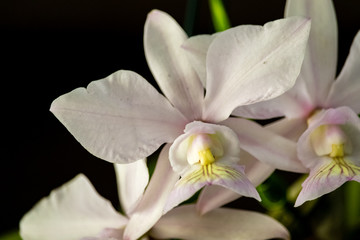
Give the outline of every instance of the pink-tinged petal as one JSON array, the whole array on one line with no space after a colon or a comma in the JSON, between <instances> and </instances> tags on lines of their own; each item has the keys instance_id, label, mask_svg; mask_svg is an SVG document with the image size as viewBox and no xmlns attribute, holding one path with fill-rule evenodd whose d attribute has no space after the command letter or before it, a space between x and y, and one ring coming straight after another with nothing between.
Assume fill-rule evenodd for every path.
<instances>
[{"instance_id":1,"label":"pink-tinged petal","mask_svg":"<svg viewBox=\"0 0 360 240\"><path fill-rule=\"evenodd\" d=\"M197 201L196 207L198 212L201 214L204 214L216 208L220 207L241 197L241 195L233 191L226 188L221 187L214 185L206 186L201 192ZM248 178L251 182L253 186L257 186L269 177L274 170L274 168L257 160L252 156L243 150L241 153L241 162L245 163L245 173Z\"/></svg>"},{"instance_id":2,"label":"pink-tinged petal","mask_svg":"<svg viewBox=\"0 0 360 240\"><path fill-rule=\"evenodd\" d=\"M259 201L262 201L258 193L255 188L251 182L247 177L244 172L244 167L237 164L235 164L228 166L222 166L218 163L218 171L215 167L214 173L222 177L215 178L212 184L222 186L231 190L241 195L249 197L253 197Z\"/></svg>"},{"instance_id":3,"label":"pink-tinged petal","mask_svg":"<svg viewBox=\"0 0 360 240\"><path fill-rule=\"evenodd\" d=\"M312 99L315 106L317 105L323 106L331 85L335 78L337 62L337 24L335 12L332 1L326 0L288 0L286 5L285 16L301 16L311 18L311 29L307 48L303 65L298 81L305 82L306 87Z\"/></svg>"},{"instance_id":4,"label":"pink-tinged petal","mask_svg":"<svg viewBox=\"0 0 360 240\"><path fill-rule=\"evenodd\" d=\"M205 166L199 165L193 165L191 169L178 181L170 195L167 205L165 209L165 212L176 206L190 197L204 186L207 185L217 185L228 189L244 196L251 197L261 201L260 197L258 193L255 188L245 175L244 171L244 167L236 164L227 165L219 164L212 164Z\"/></svg>"},{"instance_id":5,"label":"pink-tinged petal","mask_svg":"<svg viewBox=\"0 0 360 240\"><path fill-rule=\"evenodd\" d=\"M170 165L168 157L169 151L169 144L164 146L161 152L155 169L153 175L145 192L140 202L133 212L127 225L125 229L124 236L124 240L133 240L137 239L149 230L158 220L162 216L164 207L167 201L170 192L179 178L178 174L174 173Z\"/></svg>"},{"instance_id":6,"label":"pink-tinged petal","mask_svg":"<svg viewBox=\"0 0 360 240\"><path fill-rule=\"evenodd\" d=\"M145 189L149 181L149 174L148 169L146 163L146 159L142 159L135 162L127 164L114 164L117 179L118 191L121 206L126 215L130 216L132 211L137 205L141 199L143 195Z\"/></svg>"},{"instance_id":7,"label":"pink-tinged petal","mask_svg":"<svg viewBox=\"0 0 360 240\"><path fill-rule=\"evenodd\" d=\"M323 195L333 191L348 181L353 180L360 182L359 180L360 172L360 166L355 166L352 162L345 158L342 162L337 162L327 157L317 159L317 165L313 168L312 168L308 177L302 184L302 189L295 203L295 207L302 205L306 201L312 200L317 198Z\"/></svg>"},{"instance_id":8,"label":"pink-tinged petal","mask_svg":"<svg viewBox=\"0 0 360 240\"><path fill-rule=\"evenodd\" d=\"M60 187L52 191L49 197L44 198L31 210L23 217L20 223L20 234L24 240L77 240L83 237L98 235L104 228L121 228L125 226L128 221L125 217L116 212L110 202L99 195L89 181L84 175L80 174L74 179Z\"/></svg>"},{"instance_id":9,"label":"pink-tinged petal","mask_svg":"<svg viewBox=\"0 0 360 240\"><path fill-rule=\"evenodd\" d=\"M124 229L123 229L106 228L100 232L97 237L89 237L81 238L81 240L123 240L122 236L123 236Z\"/></svg>"},{"instance_id":10,"label":"pink-tinged petal","mask_svg":"<svg viewBox=\"0 0 360 240\"><path fill-rule=\"evenodd\" d=\"M168 239L176 238L180 239L193 240L203 239L210 240L226 239L247 240L271 239L275 238L286 239L290 239L289 233L286 228L274 219L264 214L251 211L239 210L224 208L216 209L202 216L198 215L194 205L185 205L174 209L167 214L163 216L150 232L150 236L155 238Z\"/></svg>"},{"instance_id":11,"label":"pink-tinged petal","mask_svg":"<svg viewBox=\"0 0 360 240\"><path fill-rule=\"evenodd\" d=\"M278 120L265 126L266 129L270 130L275 133L293 141L297 141L302 134L307 128L307 123L305 118L296 118L292 119L285 118Z\"/></svg>"},{"instance_id":12,"label":"pink-tinged petal","mask_svg":"<svg viewBox=\"0 0 360 240\"><path fill-rule=\"evenodd\" d=\"M193 165L188 171L176 184L170 194L168 200L164 209L164 213L166 213L173 208L177 206L184 201L188 199L192 196L199 190L206 185L210 184L207 179L204 175L202 167L199 165Z\"/></svg>"},{"instance_id":13,"label":"pink-tinged petal","mask_svg":"<svg viewBox=\"0 0 360 240\"><path fill-rule=\"evenodd\" d=\"M205 186L203 190L201 192L196 203L196 209L199 214L202 215L235 200L241 197L241 195L229 189L216 185L208 185L210 186Z\"/></svg>"},{"instance_id":14,"label":"pink-tinged petal","mask_svg":"<svg viewBox=\"0 0 360 240\"><path fill-rule=\"evenodd\" d=\"M237 107L232 113L232 115L239 116L246 118L257 119L268 119L278 117L285 116L289 118L293 118L303 116L307 113L307 109L304 104L301 104L298 99L290 94L285 93L273 99L248 105Z\"/></svg>"},{"instance_id":15,"label":"pink-tinged petal","mask_svg":"<svg viewBox=\"0 0 360 240\"><path fill-rule=\"evenodd\" d=\"M310 20L302 18L292 18L279 20L265 24L264 27L258 26L244 25L230 29L219 34L210 45L206 61L207 67L207 75L205 105L203 119L210 122L218 122L226 119L236 107L250 104L271 99L276 97L283 93L293 86L299 73L303 59L308 36L310 29Z\"/></svg>"},{"instance_id":16,"label":"pink-tinged petal","mask_svg":"<svg viewBox=\"0 0 360 240\"><path fill-rule=\"evenodd\" d=\"M307 129L299 139L297 148L298 156L301 161L303 165L310 169L314 168L317 164L318 156L313 146L311 138L311 134L319 127L323 125L338 125L345 132L347 137L351 140L352 150L352 155L360 158L360 149L356 146L360 146L360 119L350 108L346 107L340 107L340 108L324 110L316 114L311 120L309 128ZM360 161L356 157L353 161L360 166Z\"/></svg>"},{"instance_id":17,"label":"pink-tinged petal","mask_svg":"<svg viewBox=\"0 0 360 240\"><path fill-rule=\"evenodd\" d=\"M110 162L121 163L129 163L146 157L152 153L162 144L166 142L172 142L177 136L181 134L186 121L184 117L160 94L146 80L136 73L129 71L118 71L104 79L91 82L87 88L79 88L56 99L52 104L50 109L54 114L86 149L91 153L98 157Z\"/></svg>"},{"instance_id":18,"label":"pink-tinged petal","mask_svg":"<svg viewBox=\"0 0 360 240\"><path fill-rule=\"evenodd\" d=\"M196 73L187 58L185 51L181 47L184 41L188 38L186 34L183 30L173 18L164 12L157 10L153 10L149 14L145 24L144 35L144 46L145 54L148 64L153 75L159 86L165 95L175 107L181 111L190 120L201 118L203 95L203 87Z\"/></svg>"},{"instance_id":19,"label":"pink-tinged petal","mask_svg":"<svg viewBox=\"0 0 360 240\"><path fill-rule=\"evenodd\" d=\"M360 113L360 83L359 79L360 73L360 32L358 32L353 42L348 56L344 66L340 74L337 79L333 84L328 97L328 106L331 107L348 106L353 109L356 113Z\"/></svg>"},{"instance_id":20,"label":"pink-tinged petal","mask_svg":"<svg viewBox=\"0 0 360 240\"><path fill-rule=\"evenodd\" d=\"M237 133L241 147L260 161L278 169L295 172L307 172L307 170L297 158L296 147L296 143L270 131L251 121L239 118L230 118L222 122L222 124L227 126Z\"/></svg>"},{"instance_id":21,"label":"pink-tinged petal","mask_svg":"<svg viewBox=\"0 0 360 240\"><path fill-rule=\"evenodd\" d=\"M206 57L208 49L209 46L217 34L212 34L214 35L199 35L192 37L191 37L185 41L182 45L182 47L185 51L190 62L194 69L197 73L200 79L203 86L204 88L206 85Z\"/></svg>"}]
</instances>

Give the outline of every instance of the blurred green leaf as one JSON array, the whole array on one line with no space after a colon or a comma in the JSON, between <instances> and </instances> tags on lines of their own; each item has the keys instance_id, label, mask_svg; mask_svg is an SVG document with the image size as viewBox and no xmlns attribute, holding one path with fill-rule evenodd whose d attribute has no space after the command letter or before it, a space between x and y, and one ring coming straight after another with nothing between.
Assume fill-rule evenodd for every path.
<instances>
[{"instance_id":1,"label":"blurred green leaf","mask_svg":"<svg viewBox=\"0 0 360 240\"><path fill-rule=\"evenodd\" d=\"M359 205L360 199L360 186L359 182L351 181L346 183L344 187L345 195L345 222L348 229L349 230L351 230L355 228L360 226L360 203Z\"/></svg>"},{"instance_id":2,"label":"blurred green leaf","mask_svg":"<svg viewBox=\"0 0 360 240\"><path fill-rule=\"evenodd\" d=\"M9 232L2 235L0 235L0 240L21 240L21 238L19 234L19 231L18 230L14 230L14 231Z\"/></svg>"},{"instance_id":3,"label":"blurred green leaf","mask_svg":"<svg viewBox=\"0 0 360 240\"><path fill-rule=\"evenodd\" d=\"M308 174L303 174L294 182L288 187L286 195L287 201L293 204L294 204L302 188L302 184L308 176Z\"/></svg>"},{"instance_id":4,"label":"blurred green leaf","mask_svg":"<svg viewBox=\"0 0 360 240\"><path fill-rule=\"evenodd\" d=\"M209 0L209 3L210 11L214 27L216 32L224 31L225 30L231 27L230 21L226 11L222 0Z\"/></svg>"}]
</instances>

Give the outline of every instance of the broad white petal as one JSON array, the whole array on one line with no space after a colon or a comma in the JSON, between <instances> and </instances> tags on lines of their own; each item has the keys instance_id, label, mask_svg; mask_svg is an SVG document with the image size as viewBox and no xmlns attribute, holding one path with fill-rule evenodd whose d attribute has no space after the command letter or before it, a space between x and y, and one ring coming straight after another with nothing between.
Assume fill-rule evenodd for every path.
<instances>
[{"instance_id":1,"label":"broad white petal","mask_svg":"<svg viewBox=\"0 0 360 240\"><path fill-rule=\"evenodd\" d=\"M236 107L250 104L271 99L276 97L283 93L293 86L300 70L310 29L310 20L302 18L290 18L267 23L263 26L258 26L244 25L230 29L219 34L210 45L206 61L207 67L207 75L205 105L203 120L211 122L218 122L226 119Z\"/></svg>"},{"instance_id":2,"label":"broad white petal","mask_svg":"<svg viewBox=\"0 0 360 240\"><path fill-rule=\"evenodd\" d=\"M198 215L194 205L185 205L174 209L167 214L163 216L150 232L150 236L156 238L167 239L178 238L176 239L196 240L200 239L213 240L225 239L248 240L270 239L275 238L286 239L290 238L289 233L285 227L275 220L266 215L256 212L223 208L216 209L202 216Z\"/></svg>"},{"instance_id":3,"label":"broad white petal","mask_svg":"<svg viewBox=\"0 0 360 240\"><path fill-rule=\"evenodd\" d=\"M197 73L200 79L203 86L204 88L206 85L206 57L208 49L208 48L210 44L216 36L218 34L214 34L212 35L198 35L191 37L184 42L182 46L185 51L190 62L193 67Z\"/></svg>"},{"instance_id":4,"label":"broad white petal","mask_svg":"<svg viewBox=\"0 0 360 240\"><path fill-rule=\"evenodd\" d=\"M241 147L260 161L278 169L295 172L307 172L307 170L297 158L296 147L296 143L270 131L251 121L239 118L230 118L220 123L227 126L237 133Z\"/></svg>"},{"instance_id":5,"label":"broad white petal","mask_svg":"<svg viewBox=\"0 0 360 240\"><path fill-rule=\"evenodd\" d=\"M308 103L302 101L298 96L293 96L300 93L297 90L296 94L293 90L298 83L297 81L294 87L287 92L273 99L248 105L237 107L232 113L232 115L239 116L246 118L255 119L267 119L284 116L288 118L297 118L307 116L309 112L313 110L313 106Z\"/></svg>"},{"instance_id":6,"label":"broad white petal","mask_svg":"<svg viewBox=\"0 0 360 240\"><path fill-rule=\"evenodd\" d=\"M298 81L305 82L306 87L315 106L323 106L331 85L335 78L337 62L337 49L338 45L337 40L337 24L335 12L332 1L328 0L288 0L286 5L285 14L286 17L295 16L301 16L311 18L311 29L307 48L303 65Z\"/></svg>"},{"instance_id":7,"label":"broad white petal","mask_svg":"<svg viewBox=\"0 0 360 240\"><path fill-rule=\"evenodd\" d=\"M169 144L164 146L161 152L155 169L148 186L145 192L143 197L138 205L135 209L125 229L124 238L126 240L133 240L137 239L149 230L158 220L162 216L164 207L168 198L170 192L179 178L179 175L174 172L173 171L170 165L168 157L169 151Z\"/></svg>"},{"instance_id":8,"label":"broad white petal","mask_svg":"<svg viewBox=\"0 0 360 240\"><path fill-rule=\"evenodd\" d=\"M74 179L60 187L52 191L49 197L44 198L38 203L23 217L20 223L20 234L24 240L78 240L83 237L89 237L98 235L104 228L121 228L125 226L128 220L123 216L116 212L110 202L99 195L89 181L84 175L80 174Z\"/></svg>"},{"instance_id":9,"label":"broad white petal","mask_svg":"<svg viewBox=\"0 0 360 240\"><path fill-rule=\"evenodd\" d=\"M118 229L110 228L106 228L100 232L97 237L89 237L81 238L81 240L123 240L123 233L124 229Z\"/></svg>"},{"instance_id":10,"label":"broad white petal","mask_svg":"<svg viewBox=\"0 0 360 240\"><path fill-rule=\"evenodd\" d=\"M196 73L187 58L185 51L180 47L187 38L186 34L183 30L173 18L164 12L157 10L153 10L149 14L145 24L144 35L144 47L146 59L154 77L164 94L176 108L180 110L190 120L201 118L203 95L203 87Z\"/></svg>"},{"instance_id":11,"label":"broad white petal","mask_svg":"<svg viewBox=\"0 0 360 240\"><path fill-rule=\"evenodd\" d=\"M341 72L337 79L333 84L328 97L328 106L333 107L348 106L353 109L356 113L360 113L360 83L359 79L360 73L360 32L358 32L352 44L349 54Z\"/></svg>"},{"instance_id":12,"label":"broad white petal","mask_svg":"<svg viewBox=\"0 0 360 240\"><path fill-rule=\"evenodd\" d=\"M293 141L297 142L299 138L307 128L307 123L305 118L296 118L292 119L285 118L278 120L265 126L266 129L270 130L275 133Z\"/></svg>"},{"instance_id":13,"label":"broad white petal","mask_svg":"<svg viewBox=\"0 0 360 240\"><path fill-rule=\"evenodd\" d=\"M54 114L84 147L91 153L98 157L110 162L121 163L129 163L148 156L152 153L162 144L166 142L172 142L177 136L181 134L186 121L184 117L152 86L144 79L139 75L130 71L118 71L104 79L91 82L87 88L78 88L54 100L50 109Z\"/></svg>"},{"instance_id":14,"label":"broad white petal","mask_svg":"<svg viewBox=\"0 0 360 240\"><path fill-rule=\"evenodd\" d=\"M120 203L124 212L125 212L127 216L130 216L132 211L137 205L141 199L143 195L145 189L149 181L149 174L148 169L146 163L146 159L142 159L135 162L127 164L114 164L116 175L117 180L118 192Z\"/></svg>"}]
</instances>

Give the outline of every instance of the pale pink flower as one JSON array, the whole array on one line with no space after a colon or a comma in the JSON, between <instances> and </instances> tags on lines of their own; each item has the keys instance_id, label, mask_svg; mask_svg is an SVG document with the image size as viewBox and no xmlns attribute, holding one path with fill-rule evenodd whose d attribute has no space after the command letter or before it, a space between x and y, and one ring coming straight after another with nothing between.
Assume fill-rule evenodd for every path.
<instances>
[{"instance_id":1,"label":"pale pink flower","mask_svg":"<svg viewBox=\"0 0 360 240\"><path fill-rule=\"evenodd\" d=\"M349 107L341 107L340 108L324 110L317 113L309 119L310 123L308 129L303 133L299 139L298 148L298 152L299 158L302 162L310 171L309 176L302 185L303 188L296 201L295 206L298 206L309 200L315 199L336 189L346 182L352 180L360 182L360 119Z\"/></svg>"}]
</instances>

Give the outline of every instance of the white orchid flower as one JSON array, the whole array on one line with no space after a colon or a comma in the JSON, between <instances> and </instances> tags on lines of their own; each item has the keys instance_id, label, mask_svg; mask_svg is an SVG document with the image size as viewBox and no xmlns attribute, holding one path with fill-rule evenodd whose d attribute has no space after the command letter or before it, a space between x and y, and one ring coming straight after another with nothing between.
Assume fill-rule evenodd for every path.
<instances>
[{"instance_id":1,"label":"white orchid flower","mask_svg":"<svg viewBox=\"0 0 360 240\"><path fill-rule=\"evenodd\" d=\"M234 115L258 119L263 119L284 116L286 118L274 123L271 128L278 130L283 127L290 131L283 131L283 135L298 140L298 157L303 165L307 167L310 176L304 183L303 188L295 205L299 206L305 201L319 197L336 189L346 181L357 180L358 176L350 177L347 171L332 171L336 169L344 169L343 162L328 162L328 167L319 167L319 159L314 157L307 159L308 155L303 152L312 152L314 145L302 141L310 141L308 135L310 131L314 130L309 118L321 118L325 114L322 110L346 106L351 109L330 110L332 113L345 114L344 118L355 115L360 113L360 83L359 79L360 73L360 33L356 34L347 59L339 76L335 79L337 60L337 22L332 0L288 0L286 5L285 16L303 16L311 19L311 29L305 57L301 72L294 87L283 95L271 100L247 106L242 106L234 110ZM343 129L345 121L336 126L332 123L328 123L331 127L322 126L323 133L317 137L318 144L330 146L339 143L327 133L332 129ZM260 160L276 168L289 171L294 169L286 167L287 163L268 158ZM358 174L358 164L356 160L353 164L346 164L346 168L352 168L348 171ZM232 196L225 199L212 200L219 201L223 204L234 199L234 194L228 194ZM339 181L335 182L327 178L337 173ZM344 139L351 139L351 133L343 131ZM348 151L346 159L357 157ZM357 141L353 140L352 149L358 148ZM193 58L202 59L192 52ZM347 149L349 143L345 143L345 149ZM310 148L305 150L304 145ZM308 161L313 161L312 165ZM320 117L316 115L321 113Z\"/></svg>"},{"instance_id":2,"label":"white orchid flower","mask_svg":"<svg viewBox=\"0 0 360 240\"><path fill-rule=\"evenodd\" d=\"M336 189L346 182L352 180L360 182L360 150L358 146L360 146L360 119L349 107L341 107L340 108L324 110L316 114L309 119L310 123L308 129L301 135L298 145L299 158L310 171L309 177L302 184L303 188L296 201L295 206L298 206L309 200L315 199Z\"/></svg>"},{"instance_id":3,"label":"white orchid flower","mask_svg":"<svg viewBox=\"0 0 360 240\"><path fill-rule=\"evenodd\" d=\"M152 226L149 232L143 229L133 229L134 232L129 235L127 228L129 221L138 214L134 208L142 197L149 178L145 160L140 160L129 164L115 164L119 193L120 204L126 215L122 215L114 209L110 202L99 195L86 177L82 173L69 182L51 192L50 196L44 198L31 210L24 216L20 223L20 232L23 240L122 240L139 239L143 240L150 239L171 239L175 238L190 239L261 239L276 238L289 239L289 233L280 223L265 215L254 212L230 209L217 209L213 213L200 217L195 210L194 205L182 206L170 212L162 217L159 222ZM142 218L137 218L139 226L148 220L144 214ZM156 202L150 202L148 206L156 205ZM168 162L166 158L162 159Z\"/></svg>"},{"instance_id":4,"label":"white orchid flower","mask_svg":"<svg viewBox=\"0 0 360 240\"><path fill-rule=\"evenodd\" d=\"M86 236L93 237L97 236L102 237L100 233L103 229L105 235L110 233L120 235L127 239L137 239L147 232L158 220L162 215L164 206L174 183L178 180L178 176L173 173L168 159L169 147L165 146L161 151L154 171L150 181L148 171L145 160L139 160L129 164L115 164L115 169L117 181L120 204L126 216L124 216L114 210L110 203L99 196L95 191L88 180L82 175L79 176L66 185L38 203L31 211L24 216L20 223L20 233L24 240L71 239L81 239ZM113 228L118 230L110 230Z\"/></svg>"},{"instance_id":5,"label":"white orchid flower","mask_svg":"<svg viewBox=\"0 0 360 240\"><path fill-rule=\"evenodd\" d=\"M290 18L267 23L264 27L248 25L237 27L216 35L210 45L206 57L206 81L201 80L182 46L188 38L179 25L166 13L155 10L149 14L145 24L144 45L147 62L164 95L159 94L145 79L132 71L119 71L104 79L90 83L87 88L79 88L58 98L52 103L51 110L55 115L87 150L99 158L116 163L130 163L150 155L164 143L173 144L170 148L170 162L176 172L170 174L182 176L172 193L167 210L185 200L204 185L216 184L227 187L239 194L260 199L252 184L246 177L242 168L235 160L240 161L239 147L244 148L258 158L274 158L287 163L295 169L303 167L295 159L296 146L292 142L273 133L250 121L237 118L229 118L232 111L238 106L267 100L278 96L292 87L300 70L310 27L310 20L302 18ZM204 97L203 81L205 85L206 93ZM174 184L170 181L164 185Z\"/></svg>"}]
</instances>

